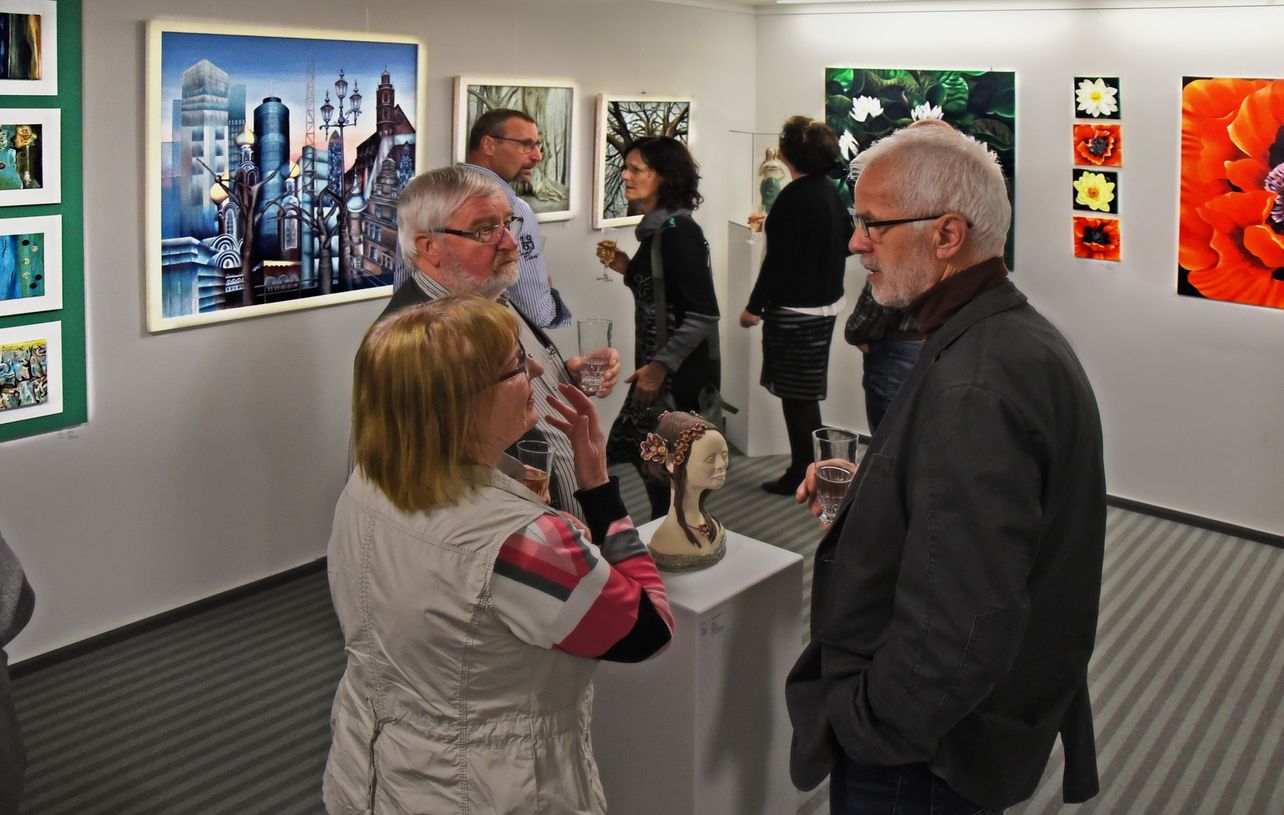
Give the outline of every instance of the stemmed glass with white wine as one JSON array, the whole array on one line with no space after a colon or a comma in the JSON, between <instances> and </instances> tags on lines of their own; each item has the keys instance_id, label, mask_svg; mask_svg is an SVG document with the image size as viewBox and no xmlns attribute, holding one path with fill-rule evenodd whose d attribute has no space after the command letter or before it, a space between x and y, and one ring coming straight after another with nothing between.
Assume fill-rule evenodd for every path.
<instances>
[{"instance_id":1,"label":"stemmed glass with white wine","mask_svg":"<svg viewBox=\"0 0 1284 815\"><path fill-rule=\"evenodd\" d=\"M603 233L610 236L598 242L596 249L596 254L602 266L602 274L595 279L605 282L610 282L614 279L609 274L610 264L614 261L617 250L617 246L613 229Z\"/></svg>"}]
</instances>

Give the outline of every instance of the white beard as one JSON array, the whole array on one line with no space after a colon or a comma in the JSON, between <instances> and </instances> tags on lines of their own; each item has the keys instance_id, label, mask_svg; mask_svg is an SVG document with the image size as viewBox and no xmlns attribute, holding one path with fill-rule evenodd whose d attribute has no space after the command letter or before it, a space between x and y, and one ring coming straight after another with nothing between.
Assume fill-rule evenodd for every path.
<instances>
[{"instance_id":1,"label":"white beard","mask_svg":"<svg viewBox=\"0 0 1284 815\"><path fill-rule=\"evenodd\" d=\"M493 300L517 282L520 275L519 263L515 256L510 262L502 263L489 278L483 280L465 272L461 263L455 255L446 253L443 263L438 270L452 294L477 294Z\"/></svg>"}]
</instances>

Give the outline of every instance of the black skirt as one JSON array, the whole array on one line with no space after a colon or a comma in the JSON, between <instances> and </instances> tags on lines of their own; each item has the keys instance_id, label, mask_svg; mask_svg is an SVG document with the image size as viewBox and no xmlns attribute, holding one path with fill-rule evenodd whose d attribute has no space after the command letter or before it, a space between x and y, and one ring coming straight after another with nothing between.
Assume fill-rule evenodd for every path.
<instances>
[{"instance_id":1,"label":"black skirt","mask_svg":"<svg viewBox=\"0 0 1284 815\"><path fill-rule=\"evenodd\" d=\"M763 362L760 384L777 397L802 400L819 401L827 398L827 376L831 343L836 317L808 315L782 308L768 308L763 314Z\"/></svg>"}]
</instances>

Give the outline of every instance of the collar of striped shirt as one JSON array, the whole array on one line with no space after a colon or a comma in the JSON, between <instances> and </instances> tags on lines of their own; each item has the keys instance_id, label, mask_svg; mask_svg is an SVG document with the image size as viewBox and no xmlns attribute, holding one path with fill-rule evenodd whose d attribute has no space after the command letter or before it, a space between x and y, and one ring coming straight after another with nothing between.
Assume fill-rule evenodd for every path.
<instances>
[{"instance_id":1,"label":"collar of striped shirt","mask_svg":"<svg viewBox=\"0 0 1284 815\"><path fill-rule=\"evenodd\" d=\"M419 287L432 299L439 299L450 295L451 293L445 286L416 268L412 272L412 278ZM509 296L507 292L503 292L497 299L500 304L509 305Z\"/></svg>"}]
</instances>

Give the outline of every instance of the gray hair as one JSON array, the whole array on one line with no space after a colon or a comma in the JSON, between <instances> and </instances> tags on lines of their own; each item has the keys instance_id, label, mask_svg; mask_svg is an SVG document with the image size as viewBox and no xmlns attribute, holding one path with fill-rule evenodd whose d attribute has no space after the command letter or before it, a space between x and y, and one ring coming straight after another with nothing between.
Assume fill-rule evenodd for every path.
<instances>
[{"instance_id":1,"label":"gray hair","mask_svg":"<svg viewBox=\"0 0 1284 815\"><path fill-rule=\"evenodd\" d=\"M878 141L857 158L861 171L886 160L895 170L906 215L955 212L964 216L970 225L969 243L980 259L1002 255L1011 221L1011 207L998 157L981 142L952 128L940 127L908 127Z\"/></svg>"},{"instance_id":2,"label":"gray hair","mask_svg":"<svg viewBox=\"0 0 1284 815\"><path fill-rule=\"evenodd\" d=\"M420 234L429 233L445 228L453 214L470 198L504 195L502 187L490 175L474 168L463 166L449 166L428 171L416 176L405 186L398 199L397 208L399 249L406 263L413 266L416 259L415 237Z\"/></svg>"}]
</instances>

